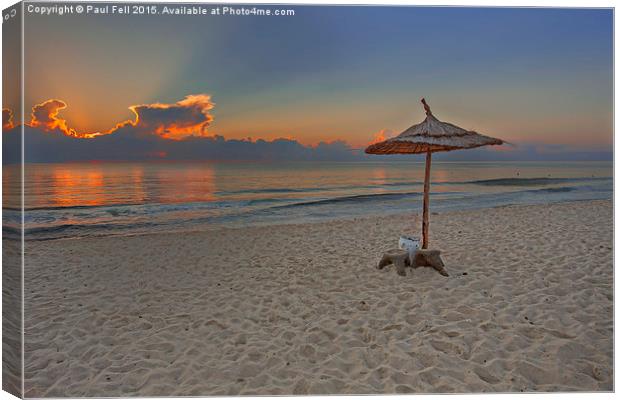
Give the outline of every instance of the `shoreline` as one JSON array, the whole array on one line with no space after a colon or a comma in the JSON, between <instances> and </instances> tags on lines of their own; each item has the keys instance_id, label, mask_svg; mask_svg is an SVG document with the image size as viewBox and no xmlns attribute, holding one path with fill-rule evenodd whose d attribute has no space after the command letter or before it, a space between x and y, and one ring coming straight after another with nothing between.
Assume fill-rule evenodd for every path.
<instances>
[{"instance_id":1,"label":"shoreline","mask_svg":"<svg viewBox=\"0 0 620 400\"><path fill-rule=\"evenodd\" d=\"M421 210L418 212L413 211L404 213L398 212L366 216L355 216L335 217L330 219L320 220L310 220L302 222L288 222L276 223L272 222L256 223L245 225L241 222L228 224L219 223L214 225L209 225L208 223L190 228L184 229L171 229L167 231L115 233L87 236L81 236L39 239L34 238L26 239L26 241L38 242L82 240L109 238L118 238L148 236L154 235L185 234L191 234L205 232L213 232L229 230L237 230L241 231L253 228L274 228L290 226L319 225L340 222L348 222L365 221L383 218L421 218ZM597 202L606 202L613 201L613 199L585 199L581 200L561 200L547 203L531 204L509 204L470 208L456 210L438 211L433 211L431 204L430 213L431 217L430 222L432 226L432 216L466 213L508 208L521 208L567 204L573 204ZM418 236L421 236L421 231L418 227ZM10 238L5 236L5 240Z\"/></svg>"},{"instance_id":2,"label":"shoreline","mask_svg":"<svg viewBox=\"0 0 620 400\"><path fill-rule=\"evenodd\" d=\"M450 276L444 278L429 268L408 269L406 278L397 276L392 265L381 271L374 269L383 251L396 246L400 234L419 234L421 215L410 214L312 223L185 232L26 242L25 297L25 385L27 397L55 396L263 395L301 394L518 392L523 391L613 391L613 203L610 199L527 206L501 206L479 210L442 212L431 217L430 246L440 250Z\"/></svg>"}]
</instances>

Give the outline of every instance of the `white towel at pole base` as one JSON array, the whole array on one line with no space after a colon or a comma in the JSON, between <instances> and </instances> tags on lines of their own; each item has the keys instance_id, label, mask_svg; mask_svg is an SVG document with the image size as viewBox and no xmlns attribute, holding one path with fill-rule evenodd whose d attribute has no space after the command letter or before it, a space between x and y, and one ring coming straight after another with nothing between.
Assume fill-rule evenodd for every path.
<instances>
[{"instance_id":1,"label":"white towel at pole base","mask_svg":"<svg viewBox=\"0 0 620 400\"><path fill-rule=\"evenodd\" d=\"M415 237L401 236L399 239L399 248L408 251L409 255L410 263L412 263L416 253L420 248L420 239Z\"/></svg>"}]
</instances>

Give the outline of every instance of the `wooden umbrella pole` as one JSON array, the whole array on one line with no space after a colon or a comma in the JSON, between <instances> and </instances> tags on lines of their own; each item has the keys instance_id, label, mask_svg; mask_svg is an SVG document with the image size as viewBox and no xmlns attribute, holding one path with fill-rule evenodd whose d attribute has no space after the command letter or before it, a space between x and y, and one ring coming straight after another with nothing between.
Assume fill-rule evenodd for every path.
<instances>
[{"instance_id":1,"label":"wooden umbrella pole","mask_svg":"<svg viewBox=\"0 0 620 400\"><path fill-rule=\"evenodd\" d=\"M429 198L430 180L431 158L431 151L428 151L426 155L425 174L424 184L423 207L423 219L422 232L423 236L422 249L428 249L428 239L429 217Z\"/></svg>"}]
</instances>

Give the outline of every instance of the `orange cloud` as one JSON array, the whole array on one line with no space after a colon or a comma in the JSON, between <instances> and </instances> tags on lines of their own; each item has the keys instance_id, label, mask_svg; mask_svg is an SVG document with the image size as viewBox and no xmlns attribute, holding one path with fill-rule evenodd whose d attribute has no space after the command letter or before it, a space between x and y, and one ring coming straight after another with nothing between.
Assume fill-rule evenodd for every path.
<instances>
[{"instance_id":1,"label":"orange cloud","mask_svg":"<svg viewBox=\"0 0 620 400\"><path fill-rule=\"evenodd\" d=\"M36 105L32 109L30 126L39 128L45 131L60 130L64 135L80 138L91 138L102 135L112 134L123 128L131 128L142 133L153 134L169 139L181 139L188 136L208 136L207 129L213 119L209 112L214 106L210 96L206 94L196 94L187 96L178 102L169 104L159 103L133 105L128 108L137 116L134 121L124 121L116 124L115 127L105 132L87 133L78 132L74 129L69 127L67 121L59 116L60 111L68 107L63 100L51 99ZM3 126L12 126L12 112L7 109L3 111Z\"/></svg>"},{"instance_id":2,"label":"orange cloud","mask_svg":"<svg viewBox=\"0 0 620 400\"><path fill-rule=\"evenodd\" d=\"M393 131L387 129L383 129L378 132L374 134L373 133L373 138L369 145L384 141L394 136L394 135Z\"/></svg>"},{"instance_id":3,"label":"orange cloud","mask_svg":"<svg viewBox=\"0 0 620 400\"><path fill-rule=\"evenodd\" d=\"M2 111L2 129L4 130L8 130L13 128L14 127L13 118L13 111L7 108L3 108Z\"/></svg>"},{"instance_id":4,"label":"orange cloud","mask_svg":"<svg viewBox=\"0 0 620 400\"><path fill-rule=\"evenodd\" d=\"M207 129L214 118L208 113L214 106L210 96L205 94L198 94L196 95L188 95L184 99L172 104L157 103L151 104L134 105L129 108L136 114L136 121L131 123L135 127L146 130L168 139L181 139L188 136L208 136ZM117 128L126 126L127 122L117 125Z\"/></svg>"},{"instance_id":5,"label":"orange cloud","mask_svg":"<svg viewBox=\"0 0 620 400\"><path fill-rule=\"evenodd\" d=\"M42 103L36 105L32 108L30 126L40 128L46 131L60 130L64 135L80 138L91 138L99 135L99 133L78 133L75 129L69 128L65 119L59 117L59 112L67 107L67 104L63 101L56 99L50 99Z\"/></svg>"},{"instance_id":6,"label":"orange cloud","mask_svg":"<svg viewBox=\"0 0 620 400\"><path fill-rule=\"evenodd\" d=\"M63 101L55 99L51 99L36 105L32 109L30 126L40 128L46 131L49 131L57 129L61 130L65 135L78 137L77 133L73 130L68 128L67 125L66 120L58 117L60 110L64 109L68 106Z\"/></svg>"}]
</instances>

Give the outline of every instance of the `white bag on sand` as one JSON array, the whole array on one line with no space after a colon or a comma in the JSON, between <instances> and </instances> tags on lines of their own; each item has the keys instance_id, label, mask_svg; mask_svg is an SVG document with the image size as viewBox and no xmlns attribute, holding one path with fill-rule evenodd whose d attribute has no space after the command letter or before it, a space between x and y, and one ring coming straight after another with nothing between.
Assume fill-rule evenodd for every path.
<instances>
[{"instance_id":1,"label":"white bag on sand","mask_svg":"<svg viewBox=\"0 0 620 400\"><path fill-rule=\"evenodd\" d=\"M408 251L410 263L412 262L418 249L420 249L420 239L415 237L401 236L399 239L399 248Z\"/></svg>"}]
</instances>

